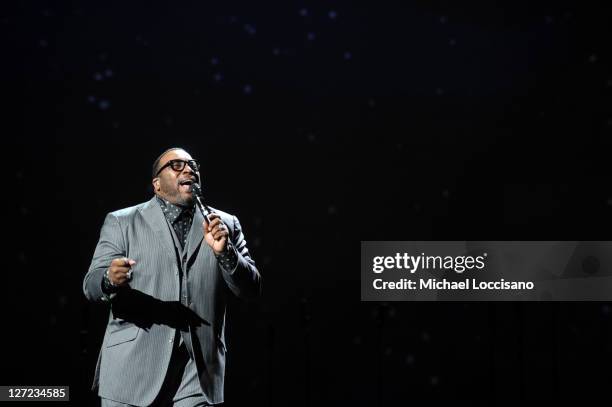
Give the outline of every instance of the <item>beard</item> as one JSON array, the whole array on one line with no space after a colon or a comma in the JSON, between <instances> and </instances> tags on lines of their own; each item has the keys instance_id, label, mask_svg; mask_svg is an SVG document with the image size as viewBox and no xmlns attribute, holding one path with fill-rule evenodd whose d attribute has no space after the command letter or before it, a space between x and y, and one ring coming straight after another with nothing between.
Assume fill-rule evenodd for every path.
<instances>
[{"instance_id":1,"label":"beard","mask_svg":"<svg viewBox=\"0 0 612 407\"><path fill-rule=\"evenodd\" d=\"M190 207L194 205L194 200L193 193L189 192L181 191L182 187L177 184L175 185L162 185L161 190L161 196L171 203L177 205L186 207Z\"/></svg>"}]
</instances>

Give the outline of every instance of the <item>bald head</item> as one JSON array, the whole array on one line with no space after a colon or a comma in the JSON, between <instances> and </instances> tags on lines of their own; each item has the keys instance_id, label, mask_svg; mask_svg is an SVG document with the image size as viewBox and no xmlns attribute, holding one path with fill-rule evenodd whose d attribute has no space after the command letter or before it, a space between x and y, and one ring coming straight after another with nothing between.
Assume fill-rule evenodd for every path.
<instances>
[{"instance_id":1,"label":"bald head","mask_svg":"<svg viewBox=\"0 0 612 407\"><path fill-rule=\"evenodd\" d=\"M176 150L181 150L185 152L187 152L182 148L178 147L174 147L166 150L161 154L160 154L154 162L152 168L152 178L156 177L158 172L162 165L162 161L165 155L170 152Z\"/></svg>"}]
</instances>

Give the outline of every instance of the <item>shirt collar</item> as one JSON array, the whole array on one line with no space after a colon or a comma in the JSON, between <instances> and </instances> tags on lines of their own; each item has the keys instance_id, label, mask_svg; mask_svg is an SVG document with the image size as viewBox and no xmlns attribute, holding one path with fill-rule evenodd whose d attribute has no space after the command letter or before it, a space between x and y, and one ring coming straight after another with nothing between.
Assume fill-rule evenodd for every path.
<instances>
[{"instance_id":1,"label":"shirt collar","mask_svg":"<svg viewBox=\"0 0 612 407\"><path fill-rule=\"evenodd\" d=\"M172 225L183 213L191 218L193 217L194 211L194 207L186 207L178 205L173 204L166 200L156 195L159 203L165 216Z\"/></svg>"}]
</instances>

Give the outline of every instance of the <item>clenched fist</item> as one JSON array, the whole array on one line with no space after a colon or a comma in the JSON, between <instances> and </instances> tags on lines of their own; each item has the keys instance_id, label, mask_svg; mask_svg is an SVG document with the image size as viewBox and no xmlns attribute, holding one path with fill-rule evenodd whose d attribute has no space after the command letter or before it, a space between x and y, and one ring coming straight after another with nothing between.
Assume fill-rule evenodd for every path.
<instances>
[{"instance_id":1,"label":"clenched fist","mask_svg":"<svg viewBox=\"0 0 612 407\"><path fill-rule=\"evenodd\" d=\"M131 267L136 263L134 260L125 257L112 260L111 264L108 270L108 275L110 282L114 285L119 287L127 285L131 277Z\"/></svg>"}]
</instances>

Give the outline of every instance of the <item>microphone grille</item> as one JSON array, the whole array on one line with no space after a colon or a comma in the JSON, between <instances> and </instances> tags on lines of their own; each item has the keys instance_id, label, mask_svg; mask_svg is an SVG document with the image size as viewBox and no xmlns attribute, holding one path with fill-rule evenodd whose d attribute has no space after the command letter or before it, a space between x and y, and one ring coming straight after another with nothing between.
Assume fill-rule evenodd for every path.
<instances>
[{"instance_id":1,"label":"microphone grille","mask_svg":"<svg viewBox=\"0 0 612 407\"><path fill-rule=\"evenodd\" d=\"M197 196L202 196L202 191L201 187L198 183L194 183L193 185L192 183L192 192Z\"/></svg>"}]
</instances>

